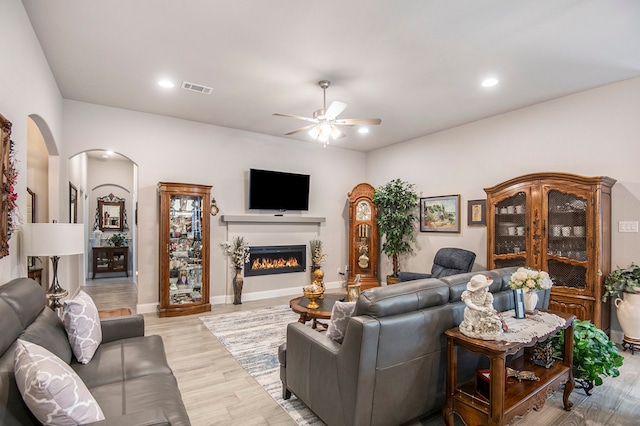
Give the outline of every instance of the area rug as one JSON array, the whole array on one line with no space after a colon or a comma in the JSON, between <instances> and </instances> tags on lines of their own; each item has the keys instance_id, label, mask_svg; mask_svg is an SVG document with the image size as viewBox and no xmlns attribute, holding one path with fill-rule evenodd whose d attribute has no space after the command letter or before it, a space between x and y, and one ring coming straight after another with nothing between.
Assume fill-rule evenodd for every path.
<instances>
[{"instance_id":1,"label":"area rug","mask_svg":"<svg viewBox=\"0 0 640 426\"><path fill-rule=\"evenodd\" d=\"M203 323L239 363L300 426L323 426L324 424L318 417L293 395L288 401L282 398L282 388L279 375L278 346L286 340L286 332L287 324L297 321L299 317L287 305L254 310L202 317L199 318Z\"/></svg>"}]
</instances>

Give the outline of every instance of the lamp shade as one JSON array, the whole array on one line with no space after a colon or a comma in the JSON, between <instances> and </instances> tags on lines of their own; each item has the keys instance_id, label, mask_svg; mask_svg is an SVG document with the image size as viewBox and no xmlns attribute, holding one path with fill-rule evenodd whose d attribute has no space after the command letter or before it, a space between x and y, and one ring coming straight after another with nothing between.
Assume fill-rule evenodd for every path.
<instances>
[{"instance_id":1,"label":"lamp shade","mask_svg":"<svg viewBox=\"0 0 640 426\"><path fill-rule=\"evenodd\" d=\"M31 223L22 225L22 233L23 251L25 256L58 256L78 254L83 253L85 247L84 224L52 223Z\"/></svg>"}]
</instances>

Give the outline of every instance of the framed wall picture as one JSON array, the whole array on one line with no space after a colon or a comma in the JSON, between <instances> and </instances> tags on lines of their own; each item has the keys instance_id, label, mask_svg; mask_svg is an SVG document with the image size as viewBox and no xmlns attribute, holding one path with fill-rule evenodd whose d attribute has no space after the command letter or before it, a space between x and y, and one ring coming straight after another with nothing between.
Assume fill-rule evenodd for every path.
<instances>
[{"instance_id":1,"label":"framed wall picture","mask_svg":"<svg viewBox=\"0 0 640 426\"><path fill-rule=\"evenodd\" d=\"M0 113L0 209L0 258L7 256L9 253L9 240L11 237L12 226L11 221L10 207L12 204L9 200L12 193L14 181L17 176L13 172L10 159L12 143L10 139L12 123L2 115Z\"/></svg>"},{"instance_id":2,"label":"framed wall picture","mask_svg":"<svg viewBox=\"0 0 640 426\"><path fill-rule=\"evenodd\" d=\"M420 232L443 232L460 233L460 195L447 195L449 196L428 197L420 198Z\"/></svg>"},{"instance_id":3,"label":"framed wall picture","mask_svg":"<svg viewBox=\"0 0 640 426\"><path fill-rule=\"evenodd\" d=\"M468 221L468 226L486 226L486 199L480 200L468 200L468 211L467 215Z\"/></svg>"}]
</instances>

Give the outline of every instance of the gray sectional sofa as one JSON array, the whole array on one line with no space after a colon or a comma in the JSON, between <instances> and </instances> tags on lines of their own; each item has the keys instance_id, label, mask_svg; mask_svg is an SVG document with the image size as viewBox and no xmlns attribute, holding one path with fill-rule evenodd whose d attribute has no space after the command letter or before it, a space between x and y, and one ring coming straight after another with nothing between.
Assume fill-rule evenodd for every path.
<instances>
[{"instance_id":1,"label":"gray sectional sofa","mask_svg":"<svg viewBox=\"0 0 640 426\"><path fill-rule=\"evenodd\" d=\"M99 405L106 419L91 424L102 425L189 425L190 421L182 401L176 380L167 362L162 339L158 336L144 336L144 318L139 315L102 319L102 342L90 362L81 365L73 356L62 321L46 305L45 290L34 281L26 278L18 278L0 287L0 322L2 330L0 334L0 425L40 425L23 401L14 377L14 357L17 338L43 347L70 365L82 380Z\"/></svg>"},{"instance_id":2,"label":"gray sectional sofa","mask_svg":"<svg viewBox=\"0 0 640 426\"><path fill-rule=\"evenodd\" d=\"M287 341L279 349L280 373L285 399L293 393L329 426L394 426L437 412L442 408L445 402L446 344L444 331L457 326L462 320L465 306L460 297L471 277L477 273L493 277L493 283L488 290L494 294L494 308L499 311L513 309L513 294L507 283L516 267L454 275L438 279L431 278L399 283L395 285L370 289L362 293L356 303L354 314L349 320L343 343L338 343L308 326L298 323L288 324ZM486 358L461 350L458 356L459 381L465 382L473 377L477 368L486 368ZM539 309L548 307L550 291L539 291Z\"/></svg>"}]
</instances>

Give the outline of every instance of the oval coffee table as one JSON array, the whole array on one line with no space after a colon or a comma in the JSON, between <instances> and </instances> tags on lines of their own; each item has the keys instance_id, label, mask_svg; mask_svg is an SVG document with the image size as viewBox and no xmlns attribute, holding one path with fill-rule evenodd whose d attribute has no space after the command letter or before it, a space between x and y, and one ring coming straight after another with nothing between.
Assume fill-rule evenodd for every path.
<instances>
[{"instance_id":1,"label":"oval coffee table","mask_svg":"<svg viewBox=\"0 0 640 426\"><path fill-rule=\"evenodd\" d=\"M319 306L317 309L311 309L307 308L310 299L303 297L294 298L290 302L290 307L292 310L300 315L298 322L305 324L308 321L313 321L312 328L316 329L318 324L326 329L328 325L317 320L330 320L332 308L336 301L346 301L347 296L343 293L333 294L325 293L323 299L318 299L316 300Z\"/></svg>"}]
</instances>

